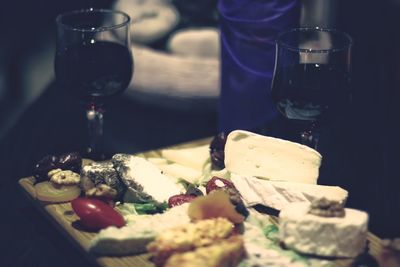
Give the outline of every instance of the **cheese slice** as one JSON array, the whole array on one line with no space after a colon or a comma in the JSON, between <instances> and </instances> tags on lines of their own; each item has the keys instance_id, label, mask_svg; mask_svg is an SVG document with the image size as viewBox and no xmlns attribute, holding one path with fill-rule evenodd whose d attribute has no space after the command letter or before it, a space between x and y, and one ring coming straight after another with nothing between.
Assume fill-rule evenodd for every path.
<instances>
[{"instance_id":1,"label":"cheese slice","mask_svg":"<svg viewBox=\"0 0 400 267\"><path fill-rule=\"evenodd\" d=\"M302 253L328 257L355 257L364 251L366 243L368 218L368 214L359 210L345 208L345 217L322 217L307 213L311 206L307 203L292 203L284 208L280 213L279 218L279 239L289 248Z\"/></svg>"},{"instance_id":2,"label":"cheese slice","mask_svg":"<svg viewBox=\"0 0 400 267\"><path fill-rule=\"evenodd\" d=\"M232 132L228 135L225 150L225 166L230 172L244 176L252 176L270 180L297 182L303 183L316 184L319 173L319 168L321 164L322 156L315 150L303 145L285 140L261 135L241 130L237 130Z\"/></svg>"},{"instance_id":3,"label":"cheese slice","mask_svg":"<svg viewBox=\"0 0 400 267\"><path fill-rule=\"evenodd\" d=\"M123 182L127 187L127 191L125 195L125 200L128 202L142 202L154 200L160 202L167 202L170 196L180 194L181 190L179 186L170 178L163 174L159 168L155 165L143 158L126 154L115 154L112 159L114 166Z\"/></svg>"},{"instance_id":4,"label":"cheese slice","mask_svg":"<svg viewBox=\"0 0 400 267\"><path fill-rule=\"evenodd\" d=\"M209 160L209 144L201 146L191 148L169 149L165 149L161 151L161 154L164 159L199 171L202 171L204 166Z\"/></svg>"},{"instance_id":5,"label":"cheese slice","mask_svg":"<svg viewBox=\"0 0 400 267\"><path fill-rule=\"evenodd\" d=\"M198 184L199 181L202 176L202 172L193 168L182 165L176 163L173 163L169 164L159 165L159 167L163 172L166 176L172 177L178 180L178 179L182 179L190 183L194 184Z\"/></svg>"},{"instance_id":6,"label":"cheese slice","mask_svg":"<svg viewBox=\"0 0 400 267\"><path fill-rule=\"evenodd\" d=\"M323 197L344 204L346 202L348 195L347 191L337 186L328 186L298 183L274 181L263 180L253 177L245 177L233 174L231 174L231 180L239 191L243 199L246 206L253 206L259 204L279 210L283 209L286 206L291 203L298 202L302 202L309 203L316 199Z\"/></svg>"}]
</instances>

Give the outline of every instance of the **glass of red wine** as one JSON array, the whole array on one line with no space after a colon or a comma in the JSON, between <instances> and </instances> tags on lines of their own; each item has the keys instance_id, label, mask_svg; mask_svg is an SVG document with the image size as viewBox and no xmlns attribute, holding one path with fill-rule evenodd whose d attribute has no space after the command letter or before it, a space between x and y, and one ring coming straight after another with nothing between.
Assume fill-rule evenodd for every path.
<instances>
[{"instance_id":1,"label":"glass of red wine","mask_svg":"<svg viewBox=\"0 0 400 267\"><path fill-rule=\"evenodd\" d=\"M120 11L101 9L88 9L69 12L59 15L56 20L57 28L57 44L55 62L55 72L58 83L78 98L85 104L88 123L89 144L86 150L86 156L95 160L100 160L105 158L102 146L104 104L108 98L124 91L130 82L133 72L133 59L130 47L130 16Z\"/></svg>"},{"instance_id":2,"label":"glass of red wine","mask_svg":"<svg viewBox=\"0 0 400 267\"><path fill-rule=\"evenodd\" d=\"M279 35L276 44L276 57L274 74L271 91L272 97L280 114L284 119L286 125L285 129L289 129L292 133L293 140L311 147L317 149L319 137L319 131L321 127L342 112L344 108L350 104L351 98L350 79L352 38L346 33L331 29L311 28L295 28Z\"/></svg>"}]
</instances>

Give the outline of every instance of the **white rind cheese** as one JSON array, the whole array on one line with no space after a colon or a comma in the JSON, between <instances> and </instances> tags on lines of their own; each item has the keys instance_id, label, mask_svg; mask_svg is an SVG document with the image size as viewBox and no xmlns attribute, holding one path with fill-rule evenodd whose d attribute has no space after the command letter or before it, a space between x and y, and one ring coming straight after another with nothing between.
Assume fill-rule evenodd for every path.
<instances>
[{"instance_id":1,"label":"white rind cheese","mask_svg":"<svg viewBox=\"0 0 400 267\"><path fill-rule=\"evenodd\" d=\"M355 257L364 251L366 243L368 218L368 214L362 211L345 208L345 217L322 217L307 213L309 212L309 203L294 203L285 207L280 213L279 236L281 241L289 248L305 254L311 254L320 256L335 257Z\"/></svg>"},{"instance_id":2,"label":"white rind cheese","mask_svg":"<svg viewBox=\"0 0 400 267\"><path fill-rule=\"evenodd\" d=\"M127 187L126 197L128 195L130 201L134 202L137 201L145 201L154 200L160 202L168 202L169 197L180 193L180 188L172 179L164 175L157 166L143 158L131 155L123 154L115 154L112 159L114 166L123 182Z\"/></svg>"},{"instance_id":3,"label":"white rind cheese","mask_svg":"<svg viewBox=\"0 0 400 267\"><path fill-rule=\"evenodd\" d=\"M339 202L344 205L348 196L348 192L340 187L336 186L328 186L298 183L284 182L263 180L253 177L245 177L233 174L231 174L231 180L240 193L246 206L253 206L259 204L279 210L283 209L286 206L291 203L298 202L304 202L309 203L317 199L324 197L330 200Z\"/></svg>"},{"instance_id":4,"label":"white rind cheese","mask_svg":"<svg viewBox=\"0 0 400 267\"><path fill-rule=\"evenodd\" d=\"M316 184L319 172L322 156L315 150L303 145L285 140L261 135L241 130L237 130L232 132L228 135L225 147L225 166L230 172L244 176L252 176L269 180L285 181L305 183Z\"/></svg>"}]
</instances>

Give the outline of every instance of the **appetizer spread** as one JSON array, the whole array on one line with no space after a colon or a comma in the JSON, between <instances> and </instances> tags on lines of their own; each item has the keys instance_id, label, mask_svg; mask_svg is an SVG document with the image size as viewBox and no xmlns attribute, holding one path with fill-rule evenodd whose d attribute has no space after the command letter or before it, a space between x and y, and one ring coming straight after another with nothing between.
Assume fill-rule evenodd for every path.
<instances>
[{"instance_id":1,"label":"appetizer spread","mask_svg":"<svg viewBox=\"0 0 400 267\"><path fill-rule=\"evenodd\" d=\"M333 258L348 257L353 258L363 252L366 245L368 213L344 207L349 193L340 187L317 185L322 156L315 150L299 144L280 139L260 135L246 131L238 130L226 135L221 133L208 144L194 148L164 149L159 154L145 157L141 155L115 154L110 161L98 162L86 162L76 153L49 155L40 160L35 167L36 183L35 187L37 199L52 203L70 202L83 231L94 231L98 233L90 240L89 252L101 256L124 256L149 252L155 266L236 266L245 267L268 266L324 266L330 260L321 260L320 256ZM280 212L278 229L271 221L269 215L261 214L254 209L257 204Z\"/></svg>"}]
</instances>

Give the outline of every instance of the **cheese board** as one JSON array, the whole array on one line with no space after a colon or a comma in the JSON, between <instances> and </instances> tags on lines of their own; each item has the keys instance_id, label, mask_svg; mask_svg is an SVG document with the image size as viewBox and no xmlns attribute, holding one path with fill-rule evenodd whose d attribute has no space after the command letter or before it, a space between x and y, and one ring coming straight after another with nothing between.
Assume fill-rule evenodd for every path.
<instances>
[{"instance_id":1,"label":"cheese board","mask_svg":"<svg viewBox=\"0 0 400 267\"><path fill-rule=\"evenodd\" d=\"M91 242L97 234L95 231L89 231L82 228L78 222L79 218L75 213L69 202L63 203L50 203L41 201L37 199L36 191L34 186L35 182L35 177L29 177L18 180L23 191L31 202L46 216L51 220L58 229L70 240L72 244L76 245L90 261L100 266L106 267L125 266L155 266L150 259L150 254L144 253L138 255L118 256L107 256L97 255L90 252ZM166 148L136 154L135 156L157 163L164 162L166 157L170 159L169 155L171 151L180 151L182 152L173 154L173 157L179 157L185 154L186 149L192 149L208 147L213 138L205 138L207 139L197 140L192 142L181 144ZM367 236L369 247L369 254L379 261L384 250L382 240L372 233L368 232ZM341 259L327 262L334 264L325 266L351 266L353 259ZM279 218L269 215L265 215L272 224L278 225ZM198 164L195 162L191 162L185 159L188 165L192 166ZM196 157L201 158L200 152ZM172 173L177 169L172 168ZM191 173L186 172L189 177ZM169 168L166 172L171 171ZM199 179L198 177L192 179ZM182 167L180 170L184 170Z\"/></svg>"}]
</instances>

